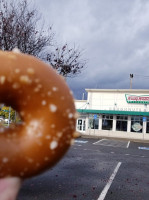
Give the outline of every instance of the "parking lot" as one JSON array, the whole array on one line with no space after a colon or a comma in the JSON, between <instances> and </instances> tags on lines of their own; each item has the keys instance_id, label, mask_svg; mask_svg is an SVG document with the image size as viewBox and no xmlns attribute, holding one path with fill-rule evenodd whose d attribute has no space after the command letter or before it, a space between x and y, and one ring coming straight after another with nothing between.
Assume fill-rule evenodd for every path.
<instances>
[{"instance_id":1,"label":"parking lot","mask_svg":"<svg viewBox=\"0 0 149 200\"><path fill-rule=\"evenodd\" d=\"M99 139L78 138L63 159L53 168L41 175L25 181L19 193L18 200L34 200L32 199L41 200L74 200L72 199L80 200L84 199L89 200L135 200L148 200L149 190L149 144L145 143L134 142L123 140L107 139L103 138Z\"/></svg>"}]
</instances>

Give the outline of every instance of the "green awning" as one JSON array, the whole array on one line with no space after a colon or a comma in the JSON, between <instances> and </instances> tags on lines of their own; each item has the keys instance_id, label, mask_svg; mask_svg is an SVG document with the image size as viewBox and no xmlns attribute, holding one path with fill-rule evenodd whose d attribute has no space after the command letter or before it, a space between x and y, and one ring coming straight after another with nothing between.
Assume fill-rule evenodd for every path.
<instances>
[{"instance_id":1,"label":"green awning","mask_svg":"<svg viewBox=\"0 0 149 200\"><path fill-rule=\"evenodd\" d=\"M134 115L145 116L149 116L149 112L132 111L126 111L112 110L99 110L85 109L77 109L77 112L81 113L85 113L100 114L113 114L118 115L116 114L123 115Z\"/></svg>"}]
</instances>

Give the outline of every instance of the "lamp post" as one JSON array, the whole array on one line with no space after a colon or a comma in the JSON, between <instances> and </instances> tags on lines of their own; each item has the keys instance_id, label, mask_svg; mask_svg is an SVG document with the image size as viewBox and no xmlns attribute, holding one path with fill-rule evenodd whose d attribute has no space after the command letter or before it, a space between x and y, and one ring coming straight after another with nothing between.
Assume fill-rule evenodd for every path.
<instances>
[{"instance_id":1,"label":"lamp post","mask_svg":"<svg viewBox=\"0 0 149 200\"><path fill-rule=\"evenodd\" d=\"M8 123L8 127L10 124L10 119L11 111L11 107L9 107L9 114Z\"/></svg>"}]
</instances>

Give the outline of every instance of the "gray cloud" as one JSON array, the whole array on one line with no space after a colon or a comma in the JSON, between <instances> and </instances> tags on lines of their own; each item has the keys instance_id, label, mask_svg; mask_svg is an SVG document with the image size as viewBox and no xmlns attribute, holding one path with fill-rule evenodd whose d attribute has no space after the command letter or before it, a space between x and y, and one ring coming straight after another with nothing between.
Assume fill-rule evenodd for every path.
<instances>
[{"instance_id":1,"label":"gray cloud","mask_svg":"<svg viewBox=\"0 0 149 200\"><path fill-rule=\"evenodd\" d=\"M72 79L68 79L68 84L74 92L76 98L81 98L84 88L129 88L129 74L134 73L133 88L148 88L149 84L149 78L144 76L149 75L149 2L145 0L92 0L94 1L86 0L43 0L36 0L36 3L41 12L44 17L46 23L53 24L53 29L55 30L58 41L63 43L67 42L73 45L74 43L84 50L84 56L88 61L87 68L77 77Z\"/></svg>"}]
</instances>

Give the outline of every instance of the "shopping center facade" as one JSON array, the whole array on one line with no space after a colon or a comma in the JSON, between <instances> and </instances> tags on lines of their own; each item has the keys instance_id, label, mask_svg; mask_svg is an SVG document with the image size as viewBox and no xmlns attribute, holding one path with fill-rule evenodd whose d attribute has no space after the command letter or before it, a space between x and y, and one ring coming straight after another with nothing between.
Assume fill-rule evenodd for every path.
<instances>
[{"instance_id":1,"label":"shopping center facade","mask_svg":"<svg viewBox=\"0 0 149 200\"><path fill-rule=\"evenodd\" d=\"M123 138L134 139L149 140L149 90L137 89L86 89L87 95L87 100L75 100L76 108L79 114L76 127L79 132L83 135L110 137Z\"/></svg>"}]
</instances>

